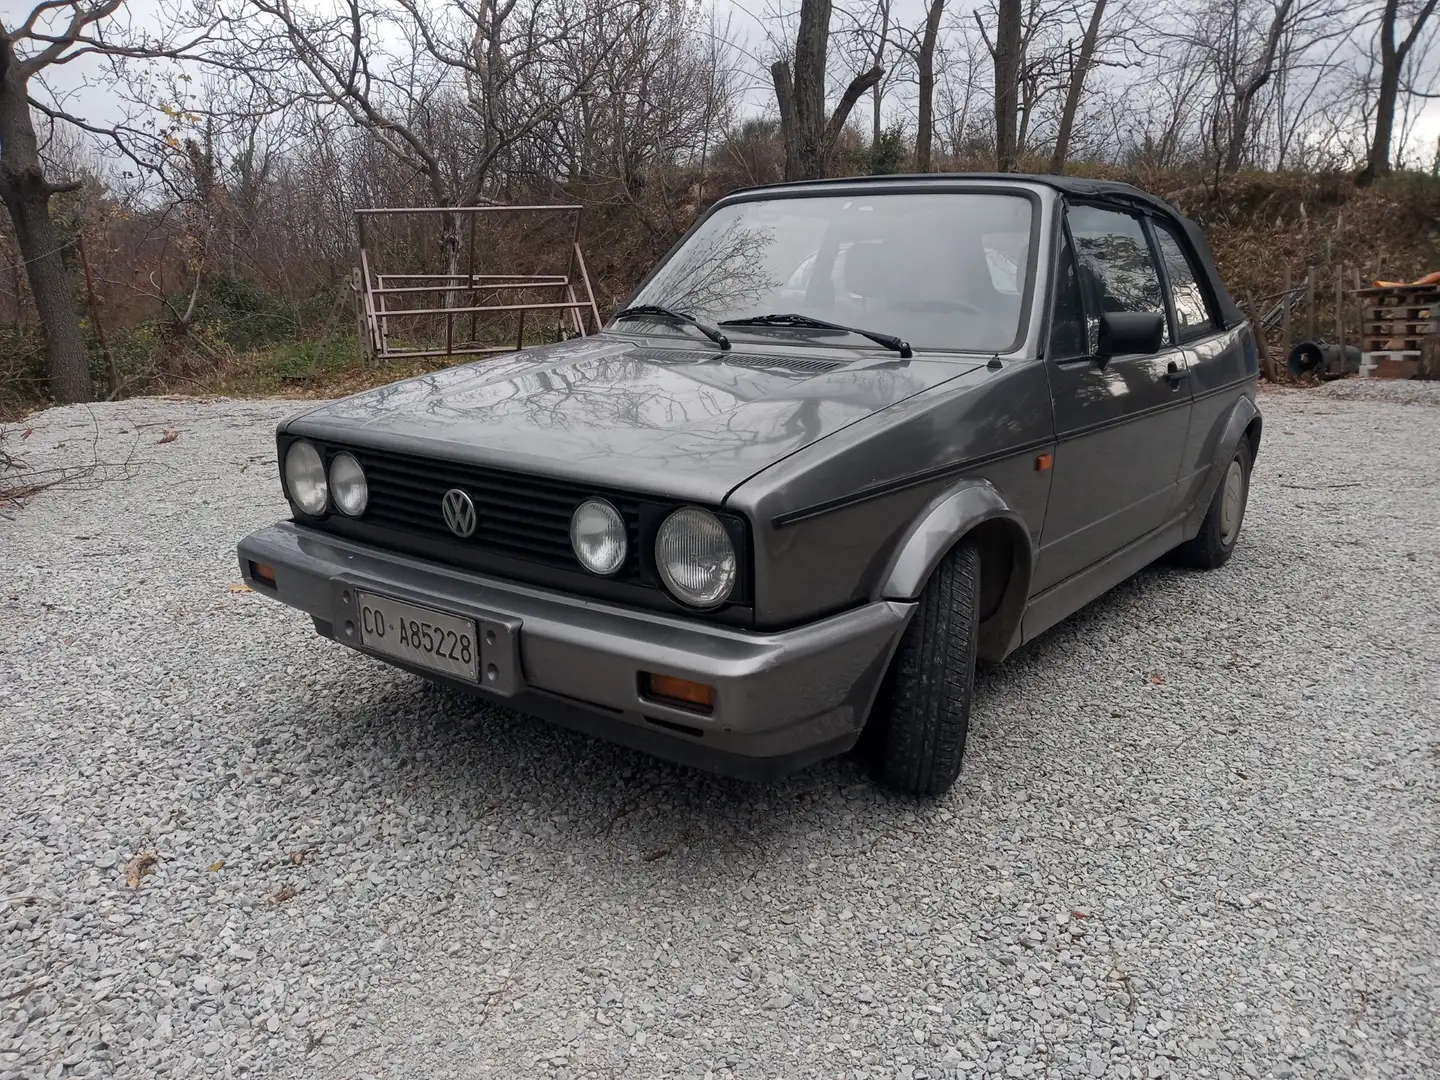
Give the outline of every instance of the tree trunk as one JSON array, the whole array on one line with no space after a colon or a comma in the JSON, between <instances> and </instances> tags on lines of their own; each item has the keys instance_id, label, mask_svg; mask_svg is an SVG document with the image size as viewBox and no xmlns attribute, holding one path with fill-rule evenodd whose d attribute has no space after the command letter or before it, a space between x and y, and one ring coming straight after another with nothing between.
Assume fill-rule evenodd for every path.
<instances>
[{"instance_id":1,"label":"tree trunk","mask_svg":"<svg viewBox=\"0 0 1440 1080\"><path fill-rule=\"evenodd\" d=\"M462 215L458 213L444 213L442 217L442 247L446 256L447 285L452 287L446 291L444 305L447 309L459 306L460 291L456 288L456 279L460 276L461 250L462 245L461 236L463 224Z\"/></svg>"},{"instance_id":2,"label":"tree trunk","mask_svg":"<svg viewBox=\"0 0 1440 1080\"><path fill-rule=\"evenodd\" d=\"M820 179L826 175L829 153L858 99L884 76L884 69L877 66L852 80L827 123L825 112L825 73L831 0L802 0L793 70L786 60L777 61L771 69L780 114L782 135L786 150L785 180Z\"/></svg>"},{"instance_id":3,"label":"tree trunk","mask_svg":"<svg viewBox=\"0 0 1440 1080\"><path fill-rule=\"evenodd\" d=\"M795 113L793 95L793 79L789 62L782 60L774 63L771 69L780 117L781 133L785 151L784 176L787 181L800 178L800 153L799 132Z\"/></svg>"},{"instance_id":4,"label":"tree trunk","mask_svg":"<svg viewBox=\"0 0 1440 1080\"><path fill-rule=\"evenodd\" d=\"M0 197L9 213L44 334L49 389L55 400L64 403L95 400L94 387L89 375L86 349L77 314L73 284L62 251L68 242L50 215L50 196L79 185L57 186L45 180L28 103L28 80L14 56L9 39L0 39Z\"/></svg>"},{"instance_id":5,"label":"tree trunk","mask_svg":"<svg viewBox=\"0 0 1440 1080\"><path fill-rule=\"evenodd\" d=\"M1275 60L1281 38L1286 28L1293 0L1283 0L1273 15L1264 48L1244 86L1238 89L1233 106L1230 131L1224 161L1224 172L1232 175L1239 170L1249 138L1254 98L1274 74Z\"/></svg>"},{"instance_id":6,"label":"tree trunk","mask_svg":"<svg viewBox=\"0 0 1440 1080\"><path fill-rule=\"evenodd\" d=\"M1409 52L1436 6L1437 0L1428 0L1418 13L1407 36L1397 45L1395 39L1400 0L1386 0L1381 22L1380 36L1381 52L1381 71L1375 123L1365 166L1355 179L1358 185L1365 186L1390 173L1390 160L1395 110L1397 105L1400 79Z\"/></svg>"},{"instance_id":7,"label":"tree trunk","mask_svg":"<svg viewBox=\"0 0 1440 1080\"><path fill-rule=\"evenodd\" d=\"M928 172L931 167L932 141L933 137L934 59L939 26L943 12L945 0L931 0L927 15L918 61L919 96L918 111L918 128L916 140L916 167L918 172Z\"/></svg>"},{"instance_id":8,"label":"tree trunk","mask_svg":"<svg viewBox=\"0 0 1440 1080\"><path fill-rule=\"evenodd\" d=\"M1014 172L1018 169L1017 144L1018 80L1022 29L1021 0L999 0L998 22L994 58L995 81L996 159L997 170L1001 172Z\"/></svg>"},{"instance_id":9,"label":"tree trunk","mask_svg":"<svg viewBox=\"0 0 1440 1080\"><path fill-rule=\"evenodd\" d=\"M873 60L872 67L883 67L885 50L887 46L890 17L890 0L880 0L880 10L882 22L880 39ZM872 155L879 144L882 133L882 105L883 89L881 83L877 82L873 88L872 145Z\"/></svg>"},{"instance_id":10,"label":"tree trunk","mask_svg":"<svg viewBox=\"0 0 1440 1080\"><path fill-rule=\"evenodd\" d=\"M802 0L797 36L792 93L794 120L797 132L797 174L786 179L816 179L824 176L827 155L824 143L825 115L825 81L828 45L828 33L832 7L831 0Z\"/></svg>"},{"instance_id":11,"label":"tree trunk","mask_svg":"<svg viewBox=\"0 0 1440 1080\"><path fill-rule=\"evenodd\" d=\"M1084 84L1093 59L1106 0L1096 0L1068 85L1049 171L1055 174L1063 173L1076 114L1083 94Z\"/></svg>"},{"instance_id":12,"label":"tree trunk","mask_svg":"<svg viewBox=\"0 0 1440 1080\"><path fill-rule=\"evenodd\" d=\"M1387 0L1382 18L1381 35L1381 71L1374 132L1370 144L1365 167L1357 178L1357 184L1365 186L1390 172L1390 155L1394 115L1398 94L1400 67L1396 57L1395 28L1398 11L1398 0Z\"/></svg>"}]
</instances>

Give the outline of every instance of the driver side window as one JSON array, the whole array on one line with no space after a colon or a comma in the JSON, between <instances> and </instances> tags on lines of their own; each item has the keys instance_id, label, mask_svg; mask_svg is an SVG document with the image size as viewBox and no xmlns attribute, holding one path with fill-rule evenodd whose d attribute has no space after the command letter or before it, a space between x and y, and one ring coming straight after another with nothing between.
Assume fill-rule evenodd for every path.
<instances>
[{"instance_id":1,"label":"driver side window","mask_svg":"<svg viewBox=\"0 0 1440 1080\"><path fill-rule=\"evenodd\" d=\"M1130 214L1094 206L1076 205L1068 210L1067 217L1074 242L1081 286L1093 312L1150 312L1167 314L1158 272L1141 221ZM1092 351L1098 347L1098 324L1089 327L1089 346ZM1167 317L1164 341L1168 345L1172 340Z\"/></svg>"}]
</instances>

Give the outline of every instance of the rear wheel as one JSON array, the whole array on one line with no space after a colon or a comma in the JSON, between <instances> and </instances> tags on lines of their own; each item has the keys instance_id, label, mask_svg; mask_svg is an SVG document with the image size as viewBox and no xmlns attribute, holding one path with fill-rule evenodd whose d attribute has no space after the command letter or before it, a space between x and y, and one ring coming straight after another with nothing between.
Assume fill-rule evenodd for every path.
<instances>
[{"instance_id":1,"label":"rear wheel","mask_svg":"<svg viewBox=\"0 0 1440 1080\"><path fill-rule=\"evenodd\" d=\"M877 702L868 725L868 742L877 779L886 786L908 794L929 796L944 793L959 775L967 737L975 670L980 582L980 555L975 545L966 541L953 549L935 570L921 595L916 610L898 645L882 700Z\"/></svg>"},{"instance_id":2,"label":"rear wheel","mask_svg":"<svg viewBox=\"0 0 1440 1080\"><path fill-rule=\"evenodd\" d=\"M1197 535L1176 550L1183 562L1199 568L1212 569L1222 566L1230 557L1238 540L1247 504L1252 461L1250 444L1247 438L1242 438L1222 478Z\"/></svg>"}]
</instances>

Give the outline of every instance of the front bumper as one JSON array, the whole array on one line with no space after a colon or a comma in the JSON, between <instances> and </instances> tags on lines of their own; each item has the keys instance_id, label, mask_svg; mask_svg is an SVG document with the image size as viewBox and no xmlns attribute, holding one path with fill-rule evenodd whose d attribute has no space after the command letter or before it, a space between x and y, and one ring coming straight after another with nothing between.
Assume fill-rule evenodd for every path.
<instances>
[{"instance_id":1,"label":"front bumper","mask_svg":"<svg viewBox=\"0 0 1440 1080\"><path fill-rule=\"evenodd\" d=\"M686 764L729 775L760 779L777 776L849 749L857 739L914 604L880 601L802 627L771 634L750 632L617 607L489 577L355 543L289 522L258 530L239 543L241 575L252 588L312 615L318 631L368 653L345 633L344 597L352 586L512 629L518 669L506 695L423 671L418 672L557 723ZM714 706L706 716L643 696L643 671L693 680L714 686ZM275 587L253 577L251 562L273 567Z\"/></svg>"}]
</instances>

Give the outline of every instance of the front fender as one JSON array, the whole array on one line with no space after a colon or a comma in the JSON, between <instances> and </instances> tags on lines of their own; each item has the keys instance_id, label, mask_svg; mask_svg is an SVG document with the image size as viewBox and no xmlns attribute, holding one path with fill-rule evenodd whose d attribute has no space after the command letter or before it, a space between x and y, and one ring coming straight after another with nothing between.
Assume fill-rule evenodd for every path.
<instances>
[{"instance_id":1,"label":"front fender","mask_svg":"<svg viewBox=\"0 0 1440 1080\"><path fill-rule=\"evenodd\" d=\"M997 587L1001 593L992 610L982 611L980 653L986 660L998 660L1013 647L1019 628L1036 559L1034 544L1021 516L989 481L971 478L941 494L920 512L882 575L878 599L916 600L935 569L957 542L983 526L982 576L988 559L993 568L1001 558L1008 558L1008 574Z\"/></svg>"}]
</instances>

